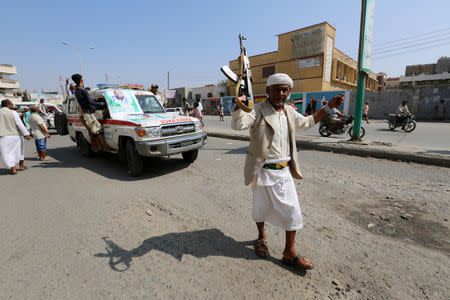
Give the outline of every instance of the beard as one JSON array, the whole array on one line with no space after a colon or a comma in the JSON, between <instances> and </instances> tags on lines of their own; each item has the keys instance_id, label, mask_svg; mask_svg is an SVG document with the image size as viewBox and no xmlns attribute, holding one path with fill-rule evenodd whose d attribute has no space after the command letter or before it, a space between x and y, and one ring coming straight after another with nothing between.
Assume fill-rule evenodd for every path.
<instances>
[{"instance_id":1,"label":"beard","mask_svg":"<svg viewBox=\"0 0 450 300\"><path fill-rule=\"evenodd\" d=\"M281 99L277 101L273 101L270 97L269 100L269 101L276 111L277 110L284 109L285 100L287 99Z\"/></svg>"}]
</instances>

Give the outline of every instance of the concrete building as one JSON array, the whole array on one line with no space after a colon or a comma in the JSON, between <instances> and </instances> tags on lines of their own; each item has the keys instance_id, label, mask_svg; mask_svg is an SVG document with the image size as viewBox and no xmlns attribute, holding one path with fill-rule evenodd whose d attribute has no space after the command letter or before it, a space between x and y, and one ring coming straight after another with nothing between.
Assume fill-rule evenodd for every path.
<instances>
[{"instance_id":1,"label":"concrete building","mask_svg":"<svg viewBox=\"0 0 450 300\"><path fill-rule=\"evenodd\" d=\"M254 94L265 94L266 84L267 77L275 73L287 73L294 81L294 85L293 92L348 90L356 89L357 79L357 62L347 55L334 47L336 29L326 22L278 35L278 50L249 57L250 63L252 70ZM378 82L374 73L370 73L368 80L366 82L366 89L373 90L378 90ZM237 59L229 62L229 66L235 73L239 74L239 65ZM230 91L234 91L234 84L229 81Z\"/></svg>"},{"instance_id":2,"label":"concrete building","mask_svg":"<svg viewBox=\"0 0 450 300\"><path fill-rule=\"evenodd\" d=\"M182 106L182 97L186 98L190 104L193 104L196 99L201 99L203 103L207 101L207 98L219 98L223 97L228 96L228 87L226 86L217 85L213 84L209 84L202 87L186 87L174 88L175 92L175 98L171 99L168 99L168 106L178 106L178 107Z\"/></svg>"},{"instance_id":3,"label":"concrete building","mask_svg":"<svg viewBox=\"0 0 450 300\"><path fill-rule=\"evenodd\" d=\"M10 75L16 75L17 73L16 66L11 65L7 64L0 64L0 100L6 99L6 98L11 100L14 102L19 102L23 99L14 95L14 94L20 87L18 80L10 79Z\"/></svg>"},{"instance_id":4,"label":"concrete building","mask_svg":"<svg viewBox=\"0 0 450 300\"><path fill-rule=\"evenodd\" d=\"M401 76L399 80L400 82L400 88L421 87L439 88L448 89L450 86L450 58L445 56L439 59L435 64L427 64L406 66L405 71L405 76Z\"/></svg>"}]
</instances>

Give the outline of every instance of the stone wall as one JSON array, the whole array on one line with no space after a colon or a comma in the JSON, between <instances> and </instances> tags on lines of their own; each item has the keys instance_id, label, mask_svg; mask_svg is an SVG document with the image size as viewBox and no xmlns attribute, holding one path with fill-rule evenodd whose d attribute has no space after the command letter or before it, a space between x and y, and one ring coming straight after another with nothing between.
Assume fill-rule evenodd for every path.
<instances>
[{"instance_id":1,"label":"stone wall","mask_svg":"<svg viewBox=\"0 0 450 300\"><path fill-rule=\"evenodd\" d=\"M369 101L369 118L374 119L387 119L388 115L396 112L402 101L407 101L409 109L415 116L417 120L436 120L437 116L435 109L440 100L443 100L446 108L445 119L450 121L450 87L431 88L425 87L416 90L410 89L402 89L390 91L365 91L364 102ZM354 114L356 91L350 91L349 114Z\"/></svg>"}]
</instances>

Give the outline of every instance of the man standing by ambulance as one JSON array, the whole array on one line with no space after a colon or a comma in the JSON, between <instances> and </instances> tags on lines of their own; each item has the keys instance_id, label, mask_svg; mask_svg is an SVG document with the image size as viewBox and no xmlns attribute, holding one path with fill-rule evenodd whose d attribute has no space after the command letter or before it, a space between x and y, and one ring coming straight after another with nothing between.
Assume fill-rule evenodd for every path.
<instances>
[{"instance_id":1,"label":"man standing by ambulance","mask_svg":"<svg viewBox=\"0 0 450 300\"><path fill-rule=\"evenodd\" d=\"M293 178L301 179L296 146L296 130L305 130L311 128L333 109L339 107L343 100L342 94L336 96L325 106L311 115L306 117L296 112L294 108L284 103L289 99L293 83L292 79L286 74L276 73L268 78L266 91L269 97L264 103L256 104L254 109L249 113L244 112L237 107L232 114L232 128L238 130L250 128L250 142L245 162L244 176L246 185L252 184L253 198L253 210L252 215L258 229L258 238L255 245L256 254L262 257L268 257L269 253L267 239L264 227L265 222L269 222L284 229L286 233L286 241L282 259L284 263L307 269L313 269L314 266L309 259L301 256L295 249L295 232L303 227L302 215Z\"/></svg>"}]
</instances>

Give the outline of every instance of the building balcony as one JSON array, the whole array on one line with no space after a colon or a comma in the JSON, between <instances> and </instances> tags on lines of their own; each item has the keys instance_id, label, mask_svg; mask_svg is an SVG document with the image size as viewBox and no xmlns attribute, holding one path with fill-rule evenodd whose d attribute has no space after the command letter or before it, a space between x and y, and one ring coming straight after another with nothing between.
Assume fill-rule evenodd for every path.
<instances>
[{"instance_id":1,"label":"building balcony","mask_svg":"<svg viewBox=\"0 0 450 300\"><path fill-rule=\"evenodd\" d=\"M16 75L17 73L16 66L12 65L4 64L0 64L0 73L11 75Z\"/></svg>"},{"instance_id":2,"label":"building balcony","mask_svg":"<svg viewBox=\"0 0 450 300\"><path fill-rule=\"evenodd\" d=\"M4 79L0 79L0 89L19 89L20 87L18 80Z\"/></svg>"}]
</instances>

